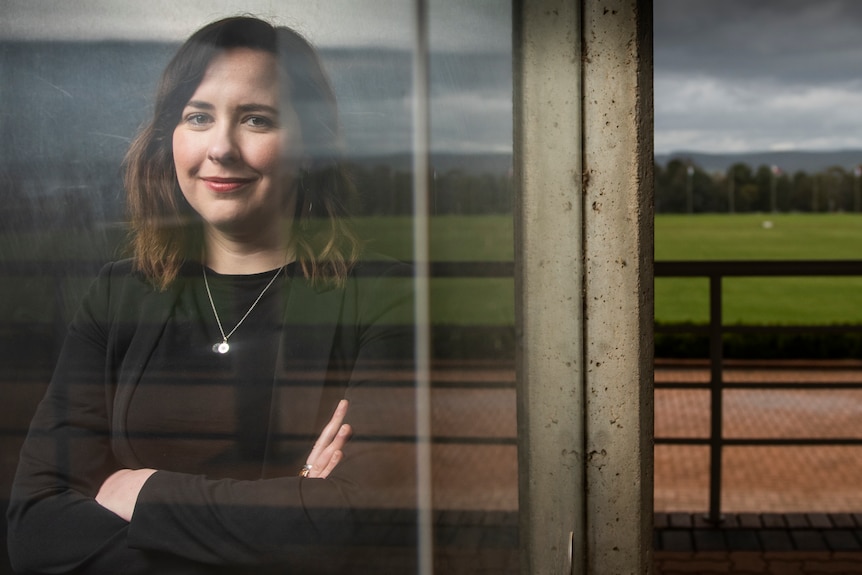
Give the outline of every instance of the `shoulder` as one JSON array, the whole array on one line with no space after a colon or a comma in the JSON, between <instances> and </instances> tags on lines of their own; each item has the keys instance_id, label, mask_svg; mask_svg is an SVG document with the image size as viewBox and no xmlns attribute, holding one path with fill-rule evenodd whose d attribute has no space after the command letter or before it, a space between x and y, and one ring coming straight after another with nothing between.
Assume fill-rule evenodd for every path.
<instances>
[{"instance_id":1,"label":"shoulder","mask_svg":"<svg viewBox=\"0 0 862 575\"><path fill-rule=\"evenodd\" d=\"M140 272L135 271L132 259L124 259L105 264L100 271L95 281L94 288L107 296L118 295L131 291L142 295L154 292L155 288Z\"/></svg>"},{"instance_id":2,"label":"shoulder","mask_svg":"<svg viewBox=\"0 0 862 575\"><path fill-rule=\"evenodd\" d=\"M358 278L393 277L399 277L412 278L413 274L413 266L385 255L372 252L366 252L356 263L351 270L351 276Z\"/></svg>"},{"instance_id":3,"label":"shoulder","mask_svg":"<svg viewBox=\"0 0 862 575\"><path fill-rule=\"evenodd\" d=\"M87 303L96 310L100 310L106 319L114 316L121 312L128 315L131 310L139 307L145 301L173 301L175 294L173 289L164 292L160 291L140 272L136 270L131 259L124 259L105 264L100 271L92 285L86 299Z\"/></svg>"},{"instance_id":4,"label":"shoulder","mask_svg":"<svg viewBox=\"0 0 862 575\"><path fill-rule=\"evenodd\" d=\"M377 323L382 321L388 323L403 323L413 316L414 283L413 268L408 264L380 254L369 253L359 260L352 270L347 285L348 291L352 291L361 323Z\"/></svg>"},{"instance_id":5,"label":"shoulder","mask_svg":"<svg viewBox=\"0 0 862 575\"><path fill-rule=\"evenodd\" d=\"M412 293L414 286L414 271L411 265L381 254L368 253L353 266L347 285L355 285L361 296L377 298L385 296L402 298Z\"/></svg>"}]
</instances>

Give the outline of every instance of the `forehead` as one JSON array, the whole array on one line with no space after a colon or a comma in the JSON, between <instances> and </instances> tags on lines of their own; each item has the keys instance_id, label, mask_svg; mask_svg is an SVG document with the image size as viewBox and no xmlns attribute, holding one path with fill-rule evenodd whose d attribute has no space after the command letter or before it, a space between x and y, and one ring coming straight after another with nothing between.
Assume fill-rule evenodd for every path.
<instances>
[{"instance_id":1,"label":"forehead","mask_svg":"<svg viewBox=\"0 0 862 575\"><path fill-rule=\"evenodd\" d=\"M212 96L236 96L243 95L247 97L255 95L261 98L278 98L279 75L275 56L265 51L242 48L234 48L219 53L210 62L193 98L205 94Z\"/></svg>"}]
</instances>

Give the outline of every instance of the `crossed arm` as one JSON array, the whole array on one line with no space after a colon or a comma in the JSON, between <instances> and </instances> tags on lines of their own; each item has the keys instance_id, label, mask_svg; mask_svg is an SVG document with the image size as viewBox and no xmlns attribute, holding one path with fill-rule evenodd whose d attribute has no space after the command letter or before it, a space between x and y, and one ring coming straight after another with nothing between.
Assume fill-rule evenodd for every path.
<instances>
[{"instance_id":1,"label":"crossed arm","mask_svg":"<svg viewBox=\"0 0 862 575\"><path fill-rule=\"evenodd\" d=\"M352 434L351 425L342 423L349 407L347 400L341 400L332 417L316 441L306 462L304 477L311 479L319 478L324 480L334 470L343 456L342 449ZM139 494L145 483L158 470L146 468L142 469L121 469L115 472L104 481L95 498L97 503L116 514L127 522L131 520Z\"/></svg>"},{"instance_id":2,"label":"crossed arm","mask_svg":"<svg viewBox=\"0 0 862 575\"><path fill-rule=\"evenodd\" d=\"M116 457L110 433L111 413L95 407L105 404L105 387L99 379L106 354L103 340L111 316L106 309L85 309L61 354L59 374L37 412L22 455L10 499L9 522L10 557L16 568L57 572L172 572L151 567L154 561L204 569L208 565L251 565L301 561L313 557L325 559L338 556L329 551L353 540L358 527L356 509L391 507L394 496L400 494L411 501L410 408L414 403L396 401L402 396L374 385L377 371L366 369L383 359L408 357L412 350L409 328L400 328L388 310L402 300L367 296L353 303L361 319L360 339L342 342L349 358L356 347L356 364L344 389L332 386L333 395L350 398L350 428L343 424L348 405L341 403L305 461L312 466L307 478L292 476L300 471L293 454L283 460L291 468L260 480L215 479L168 470L117 469L124 459ZM116 301L115 307L130 310L120 292L129 281L109 289L107 283L98 287L95 302ZM296 454L294 439L287 440L285 453ZM372 280L367 293L380 294ZM344 448L354 430L357 438Z\"/></svg>"}]
</instances>

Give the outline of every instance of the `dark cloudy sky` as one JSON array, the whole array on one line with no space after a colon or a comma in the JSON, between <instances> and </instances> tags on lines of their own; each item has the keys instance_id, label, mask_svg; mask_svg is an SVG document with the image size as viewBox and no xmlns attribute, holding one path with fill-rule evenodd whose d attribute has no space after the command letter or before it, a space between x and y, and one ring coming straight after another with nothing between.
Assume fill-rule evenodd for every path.
<instances>
[{"instance_id":1,"label":"dark cloudy sky","mask_svg":"<svg viewBox=\"0 0 862 575\"><path fill-rule=\"evenodd\" d=\"M715 152L862 148L862 0L655 0L655 140L657 153L685 150ZM252 12L296 27L322 47L348 46L411 49L413 34L411 3L405 0L159 0L0 0L0 38L110 38L180 40L206 21L229 14ZM433 85L432 104L436 110L435 141L452 150L511 151L511 79L506 65L487 66L488 53L510 59L510 4L508 0L430 0L433 49L450 54L441 61L455 72L442 71L443 82ZM351 114L378 114L370 99L355 102ZM471 67L471 55L485 54L475 62L477 74L462 73ZM409 108L409 94L399 106ZM391 147L402 147L400 139Z\"/></svg>"},{"instance_id":2,"label":"dark cloudy sky","mask_svg":"<svg viewBox=\"0 0 862 575\"><path fill-rule=\"evenodd\" d=\"M37 39L83 39L182 40L206 22L230 15L252 14L294 27L320 47L343 46L403 48L410 47L413 41L413 3L409 0L76 0L0 0L0 39L16 38ZM481 51L509 48L510 4L509 0L430 0L429 13L432 42L452 50Z\"/></svg>"},{"instance_id":3,"label":"dark cloudy sky","mask_svg":"<svg viewBox=\"0 0 862 575\"><path fill-rule=\"evenodd\" d=\"M253 14L294 27L326 52L325 60L338 91L349 149L359 154L402 153L411 150L412 65L410 55L416 36L414 5L408 0L173 0L0 0L0 40L80 40L89 42L108 39L180 42L201 25L222 17L244 13ZM511 152L511 9L509 0L432 0L429 4L429 31L432 56L431 111L431 145L438 152ZM40 80L74 96L80 92L57 84L49 77Z\"/></svg>"},{"instance_id":4,"label":"dark cloudy sky","mask_svg":"<svg viewBox=\"0 0 862 575\"><path fill-rule=\"evenodd\" d=\"M862 148L862 2L851 0L654 0L656 152L690 150L715 152L806 149L811 150Z\"/></svg>"}]
</instances>

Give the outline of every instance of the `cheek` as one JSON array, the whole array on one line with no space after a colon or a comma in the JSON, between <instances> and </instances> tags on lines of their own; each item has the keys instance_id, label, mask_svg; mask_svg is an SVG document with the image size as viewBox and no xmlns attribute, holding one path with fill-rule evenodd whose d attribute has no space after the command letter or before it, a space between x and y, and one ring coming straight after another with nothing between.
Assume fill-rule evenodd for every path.
<instances>
[{"instance_id":1,"label":"cheek","mask_svg":"<svg viewBox=\"0 0 862 575\"><path fill-rule=\"evenodd\" d=\"M177 176L182 177L184 169L182 168L185 163L185 143L182 135L178 130L174 130L174 134L171 143L171 152L174 157L174 168L176 168Z\"/></svg>"},{"instance_id":2,"label":"cheek","mask_svg":"<svg viewBox=\"0 0 862 575\"><path fill-rule=\"evenodd\" d=\"M183 176L187 173L187 169L191 162L191 151L188 139L181 130L175 130L173 134L172 143L172 151L174 164L178 177L182 180Z\"/></svg>"},{"instance_id":3,"label":"cheek","mask_svg":"<svg viewBox=\"0 0 862 575\"><path fill-rule=\"evenodd\" d=\"M262 173L270 175L277 175L280 169L281 161L280 147L277 139L272 139L267 141L259 142L252 148L250 149L246 160L253 168Z\"/></svg>"}]
</instances>

